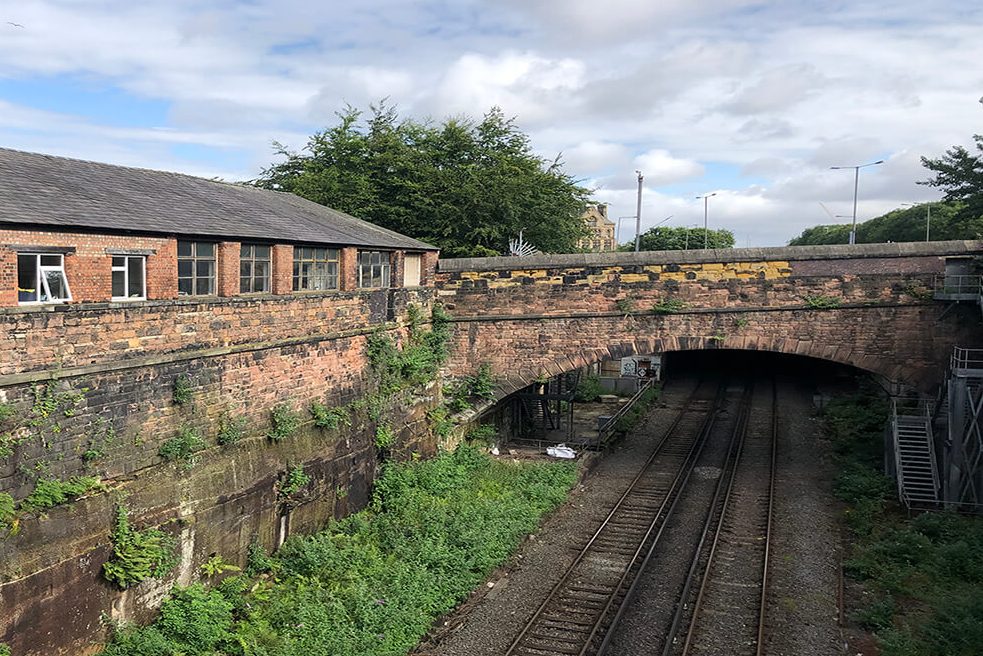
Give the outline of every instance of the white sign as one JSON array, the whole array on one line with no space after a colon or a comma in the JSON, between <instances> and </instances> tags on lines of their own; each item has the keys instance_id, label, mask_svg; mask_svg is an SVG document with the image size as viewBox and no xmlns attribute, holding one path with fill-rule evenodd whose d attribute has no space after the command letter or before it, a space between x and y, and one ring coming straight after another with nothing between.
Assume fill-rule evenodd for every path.
<instances>
[{"instance_id":1,"label":"white sign","mask_svg":"<svg viewBox=\"0 0 983 656\"><path fill-rule=\"evenodd\" d=\"M657 355L649 356L634 356L626 357L621 359L621 377L650 378L659 379L661 367L661 356Z\"/></svg>"}]
</instances>

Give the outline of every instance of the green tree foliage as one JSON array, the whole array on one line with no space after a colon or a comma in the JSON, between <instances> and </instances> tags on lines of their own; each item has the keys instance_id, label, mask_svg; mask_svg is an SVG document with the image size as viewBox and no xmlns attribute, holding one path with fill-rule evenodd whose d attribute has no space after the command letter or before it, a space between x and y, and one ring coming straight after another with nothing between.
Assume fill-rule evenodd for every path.
<instances>
[{"instance_id":1,"label":"green tree foliage","mask_svg":"<svg viewBox=\"0 0 983 656\"><path fill-rule=\"evenodd\" d=\"M983 231L983 217L967 218L962 215L963 204L948 202L919 204L915 206L893 210L881 216L857 224L857 243L874 243L924 241L929 207L931 212L931 223L930 238L934 241L957 239L976 239ZM821 225L808 228L788 243L791 245L848 244L851 224Z\"/></svg>"},{"instance_id":2,"label":"green tree foliage","mask_svg":"<svg viewBox=\"0 0 983 656\"><path fill-rule=\"evenodd\" d=\"M735 243L734 235L731 231L724 229L706 231L702 228L660 226L652 228L641 235L640 240L640 251L647 251L699 249L704 248L705 236L709 248L732 248ZM620 251L634 251L634 241L632 240L618 247Z\"/></svg>"},{"instance_id":3,"label":"green tree foliage","mask_svg":"<svg viewBox=\"0 0 983 656\"><path fill-rule=\"evenodd\" d=\"M371 108L370 114L363 122L363 112L350 107L339 115L339 123L310 137L304 153L293 153L276 143L277 153L287 159L268 168L254 185L289 192L440 247L448 257L495 255L506 252L509 239L524 231L524 239L543 252L572 252L585 229L581 218L589 193L562 170L560 159L546 161L533 153L528 137L496 107L478 121L468 118L449 118L439 125L400 118L394 109L383 104Z\"/></svg>"},{"instance_id":4,"label":"green tree foliage","mask_svg":"<svg viewBox=\"0 0 983 656\"><path fill-rule=\"evenodd\" d=\"M921 161L923 166L935 173L934 178L919 183L944 190L944 200L960 204L957 216L960 221L980 223L983 218L983 135L976 134L973 138L979 155L974 155L962 146L952 146L941 158L933 159L922 157Z\"/></svg>"}]
</instances>

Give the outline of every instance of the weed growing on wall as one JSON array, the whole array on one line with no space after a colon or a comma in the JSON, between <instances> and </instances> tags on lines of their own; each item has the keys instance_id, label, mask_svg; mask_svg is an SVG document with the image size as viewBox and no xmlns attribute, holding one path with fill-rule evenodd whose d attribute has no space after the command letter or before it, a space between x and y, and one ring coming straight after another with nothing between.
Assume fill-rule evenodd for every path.
<instances>
[{"instance_id":1,"label":"weed growing on wall","mask_svg":"<svg viewBox=\"0 0 983 656\"><path fill-rule=\"evenodd\" d=\"M0 643L0 656L11 656L11 651L10 647L5 644Z\"/></svg>"},{"instance_id":2,"label":"weed growing on wall","mask_svg":"<svg viewBox=\"0 0 983 656\"><path fill-rule=\"evenodd\" d=\"M521 539L536 527L542 516L563 501L577 474L575 463L524 463L498 462L467 446L424 463L387 463L377 484L371 508L331 525L316 535L290 538L271 563L259 563L254 571L274 571L276 576L254 580L232 575L211 591L198 587L179 589L163 605L160 620L150 627L119 630L104 653L109 656L135 656L172 653L205 654L217 653L289 656L309 656L313 654L393 656L407 653L437 618L455 606L516 548Z\"/></svg>"},{"instance_id":3,"label":"weed growing on wall","mask_svg":"<svg viewBox=\"0 0 983 656\"><path fill-rule=\"evenodd\" d=\"M387 424L380 424L376 429L374 441L376 448L383 452L388 449L396 442L396 436L391 427Z\"/></svg>"},{"instance_id":4,"label":"weed growing on wall","mask_svg":"<svg viewBox=\"0 0 983 656\"><path fill-rule=\"evenodd\" d=\"M420 326L419 309L414 307L409 312L410 318L408 339L401 350L389 335L380 331L368 336L366 352L370 367L377 381L379 394L387 398L408 387L421 386L434 380L447 356L447 343L450 337L449 318L440 306L434 306L431 317L431 329L425 332Z\"/></svg>"},{"instance_id":5,"label":"weed growing on wall","mask_svg":"<svg viewBox=\"0 0 983 656\"><path fill-rule=\"evenodd\" d=\"M665 298L667 299L662 299L653 304L651 311L654 314L673 314L681 311L686 308L686 303L680 299L676 298Z\"/></svg>"},{"instance_id":6,"label":"weed growing on wall","mask_svg":"<svg viewBox=\"0 0 983 656\"><path fill-rule=\"evenodd\" d=\"M73 501L86 494L92 492L103 491L105 487L98 478L83 476L77 476L65 481L55 479L38 479L34 489L20 504L21 509L30 512L40 513L59 505Z\"/></svg>"},{"instance_id":7,"label":"weed growing on wall","mask_svg":"<svg viewBox=\"0 0 983 656\"><path fill-rule=\"evenodd\" d=\"M197 461L196 453L204 449L206 445L197 430L193 427L185 425L180 428L177 435L163 442L158 449L158 455L166 461L171 462L176 462L186 468L192 467Z\"/></svg>"},{"instance_id":8,"label":"weed growing on wall","mask_svg":"<svg viewBox=\"0 0 983 656\"><path fill-rule=\"evenodd\" d=\"M817 295L808 295L802 298L809 309L833 309L839 307L841 304L841 298L819 294Z\"/></svg>"},{"instance_id":9,"label":"weed growing on wall","mask_svg":"<svg viewBox=\"0 0 983 656\"><path fill-rule=\"evenodd\" d=\"M19 519L16 512L14 498L8 493L4 492L0 492L0 538L11 536L17 534L19 527Z\"/></svg>"},{"instance_id":10,"label":"weed growing on wall","mask_svg":"<svg viewBox=\"0 0 983 656\"><path fill-rule=\"evenodd\" d=\"M271 421L271 426L267 433L267 438L274 442L278 442L294 434L299 427L301 422L300 416L286 403L279 403L272 408L270 417Z\"/></svg>"},{"instance_id":11,"label":"weed growing on wall","mask_svg":"<svg viewBox=\"0 0 983 656\"><path fill-rule=\"evenodd\" d=\"M983 519L950 513L927 513L911 518L896 504L894 483L880 472L883 455L883 432L888 413L887 405L881 397L865 394L855 398L833 400L823 411L823 422L837 456L836 495L849 504L844 519L851 534L845 569L849 576L862 582L865 593L851 617L876 636L883 656L914 656L918 654L977 655L983 634Z\"/></svg>"},{"instance_id":12,"label":"weed growing on wall","mask_svg":"<svg viewBox=\"0 0 983 656\"><path fill-rule=\"evenodd\" d=\"M309 475L305 474L303 467L299 465L288 470L284 476L276 483L276 495L279 500L283 501L292 497L309 485L312 479Z\"/></svg>"},{"instance_id":13,"label":"weed growing on wall","mask_svg":"<svg viewBox=\"0 0 983 656\"><path fill-rule=\"evenodd\" d=\"M220 419L216 440L219 445L226 446L237 443L243 436L248 422L245 417L235 417L225 414Z\"/></svg>"},{"instance_id":14,"label":"weed growing on wall","mask_svg":"<svg viewBox=\"0 0 983 656\"><path fill-rule=\"evenodd\" d=\"M633 314L636 310L634 298L626 297L624 298L620 298L615 301L615 304L617 311L627 317Z\"/></svg>"},{"instance_id":15,"label":"weed growing on wall","mask_svg":"<svg viewBox=\"0 0 983 656\"><path fill-rule=\"evenodd\" d=\"M173 402L178 405L186 405L193 399L194 388L191 380L189 376L185 374L180 374L175 378L172 389L173 397Z\"/></svg>"},{"instance_id":16,"label":"weed growing on wall","mask_svg":"<svg viewBox=\"0 0 983 656\"><path fill-rule=\"evenodd\" d=\"M351 419L350 413L347 408L329 408L324 404L317 401L313 401L310 406L309 410L314 424L317 428L328 430L333 430L339 427L339 425L351 425Z\"/></svg>"},{"instance_id":17,"label":"weed growing on wall","mask_svg":"<svg viewBox=\"0 0 983 656\"><path fill-rule=\"evenodd\" d=\"M103 564L103 574L106 579L124 589L150 578L162 578L177 562L173 538L158 529L150 528L137 531L129 523L128 511L125 505L117 505L113 527L110 536L112 551L110 558Z\"/></svg>"},{"instance_id":18,"label":"weed growing on wall","mask_svg":"<svg viewBox=\"0 0 983 656\"><path fill-rule=\"evenodd\" d=\"M241 571L241 568L233 564L225 562L221 555L215 554L199 567L199 569L205 578L212 578L225 573Z\"/></svg>"}]
</instances>

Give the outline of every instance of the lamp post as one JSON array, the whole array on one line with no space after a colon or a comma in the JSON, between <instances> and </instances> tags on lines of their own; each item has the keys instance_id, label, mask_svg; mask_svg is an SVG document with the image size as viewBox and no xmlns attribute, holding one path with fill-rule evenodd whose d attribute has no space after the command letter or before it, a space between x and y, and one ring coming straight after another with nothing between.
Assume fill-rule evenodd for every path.
<instances>
[{"instance_id":1,"label":"lamp post","mask_svg":"<svg viewBox=\"0 0 983 656\"><path fill-rule=\"evenodd\" d=\"M926 203L926 225L925 240L926 242L930 241L930 229L931 211L931 207L930 203ZM904 207L917 207L918 203L902 203L901 206Z\"/></svg>"},{"instance_id":2,"label":"lamp post","mask_svg":"<svg viewBox=\"0 0 983 656\"><path fill-rule=\"evenodd\" d=\"M686 227L685 237L684 242L684 250L688 250L689 235L691 230L699 226L695 223L694 225Z\"/></svg>"},{"instance_id":3,"label":"lamp post","mask_svg":"<svg viewBox=\"0 0 983 656\"><path fill-rule=\"evenodd\" d=\"M697 196L696 199L703 199L705 208L704 217L704 249L708 249L708 198L717 195L717 191L712 193L703 195L704 196Z\"/></svg>"},{"instance_id":4,"label":"lamp post","mask_svg":"<svg viewBox=\"0 0 983 656\"><path fill-rule=\"evenodd\" d=\"M878 161L860 165L852 166L836 166L830 167L832 170L855 169L855 185L853 207L853 221L849 239L849 244L855 244L856 234L856 223L857 209L858 193L859 171L860 169L884 163L884 160L878 160Z\"/></svg>"},{"instance_id":5,"label":"lamp post","mask_svg":"<svg viewBox=\"0 0 983 656\"><path fill-rule=\"evenodd\" d=\"M640 249L640 220L642 196L643 176L641 170L636 170L637 178L637 199L636 218L635 245L634 249L637 253Z\"/></svg>"}]
</instances>

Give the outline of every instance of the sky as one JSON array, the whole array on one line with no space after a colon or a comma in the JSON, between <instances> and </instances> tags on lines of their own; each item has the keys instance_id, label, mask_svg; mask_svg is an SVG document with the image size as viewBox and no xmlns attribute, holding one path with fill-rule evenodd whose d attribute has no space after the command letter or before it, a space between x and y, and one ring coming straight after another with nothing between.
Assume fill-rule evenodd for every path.
<instances>
[{"instance_id":1,"label":"sky","mask_svg":"<svg viewBox=\"0 0 983 656\"><path fill-rule=\"evenodd\" d=\"M823 1L653 0L365 0L345 3L289 0L1 0L0 5L0 147L233 180L253 179L277 159L272 142L300 151L314 132L330 126L347 105L363 108L386 97L406 117L440 120L450 116L480 116L497 105L529 135L536 153L549 160L561 155L565 171L587 186L619 225L622 243L633 237L636 203L636 170L643 172L642 225L703 226L731 228L739 246L780 246L811 225L852 220L855 171L829 169L885 161L860 171L858 222L906 204L939 199L938 190L915 183L928 177L919 157L938 157L955 144L971 146L973 133L983 133L983 3L960 0Z\"/></svg>"}]
</instances>

